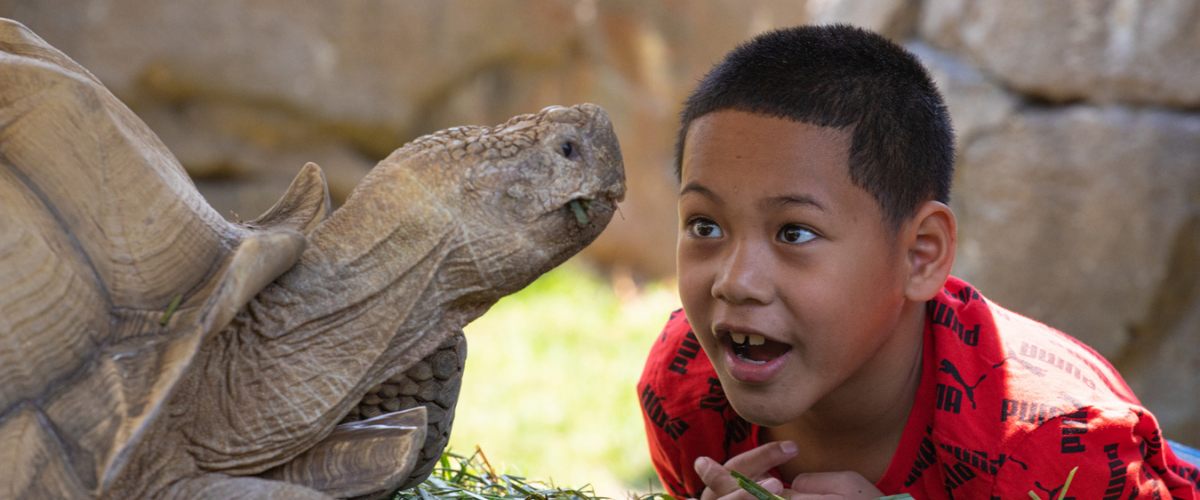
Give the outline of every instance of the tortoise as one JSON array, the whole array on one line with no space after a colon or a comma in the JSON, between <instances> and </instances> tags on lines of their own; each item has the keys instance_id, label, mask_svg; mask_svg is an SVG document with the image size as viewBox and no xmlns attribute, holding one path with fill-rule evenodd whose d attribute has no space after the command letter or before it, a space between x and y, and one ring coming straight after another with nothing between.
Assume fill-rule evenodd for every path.
<instances>
[{"instance_id":1,"label":"tortoise","mask_svg":"<svg viewBox=\"0 0 1200 500\"><path fill-rule=\"evenodd\" d=\"M424 478L445 441L465 350L460 329L504 295L517 291L591 242L604 228L625 191L620 148L606 113L598 105L553 106L493 127L457 127L416 139L378 163L339 209L332 210L321 169L307 163L280 200L262 216L247 222L227 222L203 199L179 163L151 131L89 72L15 21L0 20L0 498L110 499L325 498L378 497Z\"/></svg>"}]
</instances>

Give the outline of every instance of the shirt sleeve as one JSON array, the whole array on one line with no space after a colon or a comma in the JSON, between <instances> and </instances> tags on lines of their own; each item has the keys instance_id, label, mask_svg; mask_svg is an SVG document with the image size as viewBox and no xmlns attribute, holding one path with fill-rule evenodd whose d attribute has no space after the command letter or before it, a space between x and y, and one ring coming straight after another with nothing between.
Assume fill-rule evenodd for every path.
<instances>
[{"instance_id":1,"label":"shirt sleeve","mask_svg":"<svg viewBox=\"0 0 1200 500\"><path fill-rule=\"evenodd\" d=\"M1162 452L1162 443L1157 424L1152 415L1135 408L1106 409L1092 407L1080 409L1047 421L1033 430L1018 444L996 476L991 497L1004 499L1029 498L1030 491L1042 499L1057 499L1065 486L1067 499L1133 500L1138 499L1197 499L1198 495L1191 485L1169 469L1167 457Z\"/></svg>"},{"instance_id":2,"label":"shirt sleeve","mask_svg":"<svg viewBox=\"0 0 1200 500\"><path fill-rule=\"evenodd\" d=\"M691 438L698 430L690 428L690 424L673 413L679 409L678 400L691 393L690 378L685 376L688 372L688 359L679 357L680 344L685 338L690 329L680 310L672 313L660 336L657 337L650 351L637 387L639 404L643 419L652 463L665 489L679 499L698 497L703 487L695 473L687 451L679 441L684 437ZM697 482L701 485L699 491L693 491Z\"/></svg>"},{"instance_id":3,"label":"shirt sleeve","mask_svg":"<svg viewBox=\"0 0 1200 500\"><path fill-rule=\"evenodd\" d=\"M646 405L642 404L641 409L652 463L658 476L664 487L675 497L682 499L698 496L692 492L687 491L685 484L685 478L687 470L682 467L691 465L682 463L684 459L682 451L677 447L675 441L665 434L661 428L653 423L652 417L647 411ZM638 385L640 399L645 400L647 394L653 394L654 388L645 380L641 380Z\"/></svg>"},{"instance_id":4,"label":"shirt sleeve","mask_svg":"<svg viewBox=\"0 0 1200 500\"><path fill-rule=\"evenodd\" d=\"M729 404L712 367L681 311L676 311L652 346L637 387L639 400L652 462L665 488L674 496L683 499L699 496L706 487L694 470L694 461L701 455L720 462L755 447L754 426L739 417Z\"/></svg>"}]
</instances>

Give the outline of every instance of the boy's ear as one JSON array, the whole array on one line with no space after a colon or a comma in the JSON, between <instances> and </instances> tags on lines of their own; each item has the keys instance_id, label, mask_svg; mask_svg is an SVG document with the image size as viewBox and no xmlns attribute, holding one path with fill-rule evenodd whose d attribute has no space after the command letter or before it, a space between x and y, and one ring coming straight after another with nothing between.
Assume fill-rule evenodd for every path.
<instances>
[{"instance_id":1,"label":"boy's ear","mask_svg":"<svg viewBox=\"0 0 1200 500\"><path fill-rule=\"evenodd\" d=\"M954 259L957 234L956 220L951 210L943 203L936 201L928 201L920 206L908 225L904 235L908 248L909 275L906 290L906 296L909 300L923 302L931 299L941 290L949 276Z\"/></svg>"}]
</instances>

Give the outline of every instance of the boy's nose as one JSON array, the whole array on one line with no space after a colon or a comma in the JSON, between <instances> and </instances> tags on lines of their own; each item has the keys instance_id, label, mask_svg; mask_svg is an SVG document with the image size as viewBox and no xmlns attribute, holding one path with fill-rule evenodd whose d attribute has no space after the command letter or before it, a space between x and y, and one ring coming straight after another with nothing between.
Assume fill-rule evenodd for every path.
<instances>
[{"instance_id":1,"label":"boy's nose","mask_svg":"<svg viewBox=\"0 0 1200 500\"><path fill-rule=\"evenodd\" d=\"M756 303L766 304L770 299L771 286L769 264L769 250L760 248L752 244L745 243L735 245L724 255L716 274L712 289L712 297L733 304Z\"/></svg>"}]
</instances>

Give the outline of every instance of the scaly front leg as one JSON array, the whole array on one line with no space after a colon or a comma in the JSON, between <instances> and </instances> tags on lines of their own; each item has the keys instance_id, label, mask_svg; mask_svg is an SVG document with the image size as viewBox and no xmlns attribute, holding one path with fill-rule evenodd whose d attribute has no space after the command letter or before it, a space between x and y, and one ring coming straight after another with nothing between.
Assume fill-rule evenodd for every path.
<instances>
[{"instance_id":1,"label":"scaly front leg","mask_svg":"<svg viewBox=\"0 0 1200 500\"><path fill-rule=\"evenodd\" d=\"M251 477L232 477L215 473L208 473L178 481L158 496L154 500L332 500L335 498L310 488L283 482Z\"/></svg>"},{"instance_id":2,"label":"scaly front leg","mask_svg":"<svg viewBox=\"0 0 1200 500\"><path fill-rule=\"evenodd\" d=\"M386 414L366 420L338 425L330 435L291 461L260 474L262 478L279 480L308 487L339 498L348 498L394 491L407 478L414 467L425 440L426 412L423 406L404 411Z\"/></svg>"}]
</instances>

